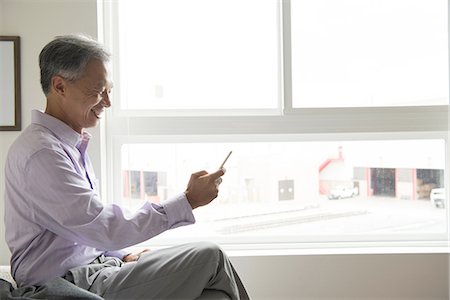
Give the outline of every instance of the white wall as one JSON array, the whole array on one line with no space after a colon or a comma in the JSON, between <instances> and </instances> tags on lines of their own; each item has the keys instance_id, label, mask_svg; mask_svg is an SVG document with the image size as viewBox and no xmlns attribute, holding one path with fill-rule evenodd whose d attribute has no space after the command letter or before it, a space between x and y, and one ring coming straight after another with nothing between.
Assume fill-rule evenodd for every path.
<instances>
[{"instance_id":1,"label":"white wall","mask_svg":"<svg viewBox=\"0 0 450 300\"><path fill-rule=\"evenodd\" d=\"M378 254L374 255L362 254L360 255L317 255L232 257L232 260L239 271L253 299L282 300L288 299L317 300L350 300L354 299L391 300L395 299L422 300L448 300L448 254Z\"/></svg>"},{"instance_id":2,"label":"white wall","mask_svg":"<svg viewBox=\"0 0 450 300\"><path fill-rule=\"evenodd\" d=\"M448 299L448 256L443 254L386 254L384 255L314 255L282 256L236 256L232 258L243 279L253 299L375 299L419 299L423 300ZM21 53L22 65L22 112L23 128L30 123L30 110L35 109L45 109L45 100L39 85L39 73L37 57L42 47L56 35L77 32L83 32L96 37L96 0L0 0L0 35L20 35L22 45ZM4 216L4 163L7 150L19 133L13 132L0 132L0 217ZM10 255L4 239L4 224L0 221L0 264L8 264ZM98 131L91 130L97 143L91 144L89 151L97 171L100 170Z\"/></svg>"}]
</instances>

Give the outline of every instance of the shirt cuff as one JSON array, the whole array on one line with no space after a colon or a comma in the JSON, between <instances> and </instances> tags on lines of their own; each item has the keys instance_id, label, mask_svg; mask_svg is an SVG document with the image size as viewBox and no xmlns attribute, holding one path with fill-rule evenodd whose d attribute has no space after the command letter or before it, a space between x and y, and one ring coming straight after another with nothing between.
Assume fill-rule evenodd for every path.
<instances>
[{"instance_id":1,"label":"shirt cuff","mask_svg":"<svg viewBox=\"0 0 450 300\"><path fill-rule=\"evenodd\" d=\"M154 208L161 213L163 213L167 216L168 226L170 229L178 227L195 223L195 218L193 214L192 208L189 203L184 192L174 197L169 199L162 202L158 205L154 204Z\"/></svg>"},{"instance_id":2,"label":"shirt cuff","mask_svg":"<svg viewBox=\"0 0 450 300\"><path fill-rule=\"evenodd\" d=\"M110 257L116 257L122 260L126 255L130 254L132 253L128 250L124 249L120 250L112 251L106 251L104 254L105 256Z\"/></svg>"}]
</instances>

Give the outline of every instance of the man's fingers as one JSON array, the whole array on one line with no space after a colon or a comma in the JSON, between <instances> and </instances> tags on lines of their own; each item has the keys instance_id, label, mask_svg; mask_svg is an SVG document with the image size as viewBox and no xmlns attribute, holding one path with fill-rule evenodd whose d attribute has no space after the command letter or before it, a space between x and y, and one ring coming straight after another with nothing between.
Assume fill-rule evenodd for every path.
<instances>
[{"instance_id":1,"label":"man's fingers","mask_svg":"<svg viewBox=\"0 0 450 300\"><path fill-rule=\"evenodd\" d=\"M207 174L209 174L204 170L200 171L199 171L192 174L191 177L198 177L203 176Z\"/></svg>"},{"instance_id":2,"label":"man's fingers","mask_svg":"<svg viewBox=\"0 0 450 300\"><path fill-rule=\"evenodd\" d=\"M220 169L215 172L208 175L210 176L212 180L215 180L219 178L225 174L225 169Z\"/></svg>"},{"instance_id":3,"label":"man's fingers","mask_svg":"<svg viewBox=\"0 0 450 300\"><path fill-rule=\"evenodd\" d=\"M210 174L204 170L197 172L193 173L186 189L185 194L187 199L189 203L193 209L205 205L209 203L218 196L219 186L222 181L221 176L223 176L226 171L222 168Z\"/></svg>"}]
</instances>

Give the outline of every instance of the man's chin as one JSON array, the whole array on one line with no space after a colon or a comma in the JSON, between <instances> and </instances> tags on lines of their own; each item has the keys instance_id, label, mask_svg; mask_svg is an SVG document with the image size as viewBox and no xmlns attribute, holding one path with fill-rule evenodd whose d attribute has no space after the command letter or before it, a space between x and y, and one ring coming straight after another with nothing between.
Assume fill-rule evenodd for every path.
<instances>
[{"instance_id":1,"label":"man's chin","mask_svg":"<svg viewBox=\"0 0 450 300\"><path fill-rule=\"evenodd\" d=\"M93 116L87 120L86 119L85 128L91 128L96 127L99 123L101 119L101 117L99 118L93 114Z\"/></svg>"}]
</instances>

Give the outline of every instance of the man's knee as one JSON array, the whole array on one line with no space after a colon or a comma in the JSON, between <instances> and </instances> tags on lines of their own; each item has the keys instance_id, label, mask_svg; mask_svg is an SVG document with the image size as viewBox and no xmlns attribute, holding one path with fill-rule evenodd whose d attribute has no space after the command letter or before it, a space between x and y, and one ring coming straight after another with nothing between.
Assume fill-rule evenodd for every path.
<instances>
[{"instance_id":1,"label":"man's knee","mask_svg":"<svg viewBox=\"0 0 450 300\"><path fill-rule=\"evenodd\" d=\"M220 246L214 243L210 242L196 242L198 243L194 243L190 244L197 254L197 255L201 260L206 261L213 262L216 264L222 264L224 260L225 258L226 260L226 255L220 247Z\"/></svg>"},{"instance_id":2,"label":"man's knee","mask_svg":"<svg viewBox=\"0 0 450 300\"><path fill-rule=\"evenodd\" d=\"M206 242L202 242L194 243L195 248L203 255L211 257L219 258L219 257L224 255L224 253L220 247L220 246L214 243L204 241Z\"/></svg>"}]
</instances>

